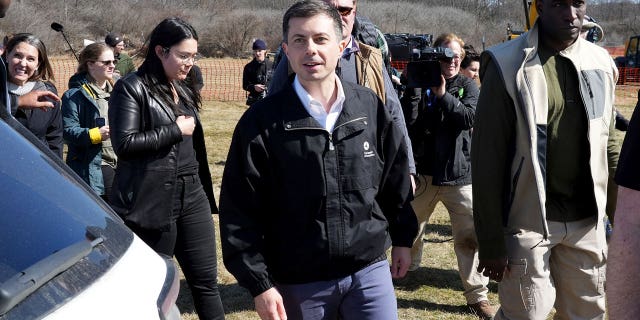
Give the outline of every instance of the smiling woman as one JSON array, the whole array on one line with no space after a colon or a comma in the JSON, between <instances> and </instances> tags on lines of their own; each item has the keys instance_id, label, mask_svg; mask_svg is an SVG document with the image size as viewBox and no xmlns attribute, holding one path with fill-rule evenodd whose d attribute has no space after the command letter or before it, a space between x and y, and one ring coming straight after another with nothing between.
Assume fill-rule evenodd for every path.
<instances>
[{"instance_id":1,"label":"smiling woman","mask_svg":"<svg viewBox=\"0 0 640 320\"><path fill-rule=\"evenodd\" d=\"M47 56L46 48L43 42L33 35L28 33L21 33L13 36L8 42L5 49L5 58L8 70L8 81L7 85L10 96L18 97L34 91L46 90L57 94L56 87L50 81L54 80L53 72ZM49 110L38 109L27 106L18 108L13 116L20 122L51 150L62 158L63 143L62 136L62 121L59 102L52 101L54 107Z\"/></svg>"}]
</instances>

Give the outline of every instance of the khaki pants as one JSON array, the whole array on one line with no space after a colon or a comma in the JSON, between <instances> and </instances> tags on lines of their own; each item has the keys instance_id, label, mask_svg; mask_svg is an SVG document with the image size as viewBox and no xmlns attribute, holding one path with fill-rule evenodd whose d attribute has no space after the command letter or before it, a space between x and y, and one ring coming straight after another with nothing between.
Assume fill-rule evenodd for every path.
<instances>
[{"instance_id":1,"label":"khaki pants","mask_svg":"<svg viewBox=\"0 0 640 320\"><path fill-rule=\"evenodd\" d=\"M487 286L489 279L476 271L478 263L478 245L474 227L472 204L472 185L456 186L438 186L432 185L433 176L421 176L417 180L416 197L411 203L420 224L419 231L412 248L412 264L410 269L414 270L418 268L422 259L423 245L422 239L426 225L438 202L442 201L449 213L454 241L454 250L457 258L459 274L464 288L464 295L468 304L473 304L487 299Z\"/></svg>"},{"instance_id":2,"label":"khaki pants","mask_svg":"<svg viewBox=\"0 0 640 320\"><path fill-rule=\"evenodd\" d=\"M546 319L552 308L556 308L555 319L604 319L605 309L604 285L605 281L605 267L607 251L604 226L601 219L590 219L573 222L548 222L550 235L545 241L540 233L520 230L508 230L506 241L509 260L509 270L499 284L499 294L501 306L494 319Z\"/></svg>"}]
</instances>

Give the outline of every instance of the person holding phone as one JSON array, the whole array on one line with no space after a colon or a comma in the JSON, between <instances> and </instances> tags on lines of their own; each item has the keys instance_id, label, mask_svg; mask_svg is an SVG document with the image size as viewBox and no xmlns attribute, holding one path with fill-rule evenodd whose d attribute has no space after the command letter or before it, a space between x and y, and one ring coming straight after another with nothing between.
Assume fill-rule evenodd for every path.
<instances>
[{"instance_id":1,"label":"person holding phone","mask_svg":"<svg viewBox=\"0 0 640 320\"><path fill-rule=\"evenodd\" d=\"M201 104L199 90L185 82L197 58L198 51L198 35L191 25L179 18L167 18L158 24L150 35L148 52L139 70L117 81L109 103L109 121L114 149L119 158L111 196L111 206L137 235L157 252L170 256L176 256L191 290L196 310L200 319L224 319L224 313L217 285L217 270L215 232L212 215L218 211L213 192L213 187L207 160L203 128L198 114Z\"/></svg>"},{"instance_id":2,"label":"person holding phone","mask_svg":"<svg viewBox=\"0 0 640 320\"><path fill-rule=\"evenodd\" d=\"M110 142L110 129L108 123L108 102L113 86L113 74L116 62L111 48L103 43L93 43L84 48L79 55L79 65L76 74L69 79L69 90L62 96L63 136L68 146L66 163L106 201L110 202L109 196L117 162L117 157Z\"/></svg>"}]
</instances>

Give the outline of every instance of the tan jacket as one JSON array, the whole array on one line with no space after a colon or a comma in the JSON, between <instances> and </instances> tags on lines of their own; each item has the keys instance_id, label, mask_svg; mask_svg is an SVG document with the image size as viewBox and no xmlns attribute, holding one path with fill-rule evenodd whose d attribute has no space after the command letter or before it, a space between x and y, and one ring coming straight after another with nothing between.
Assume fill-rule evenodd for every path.
<instances>
[{"instance_id":1,"label":"tan jacket","mask_svg":"<svg viewBox=\"0 0 640 320\"><path fill-rule=\"evenodd\" d=\"M490 59L494 61L501 73L507 91L515 105L516 123L516 135L514 155L510 170L511 192L510 206L508 210L507 228L513 230L523 229L538 232L546 238L548 231L545 206L546 198L545 182L546 130L539 130L546 127L548 107L547 88L544 74L537 50L538 46L538 23L528 33L516 39L488 49L487 54L483 54L484 64ZM602 221L606 207L608 170L607 149L610 127L614 125L613 108L618 71L607 51L585 40L579 38L574 44L559 53L569 59L577 70L581 95L589 121L588 128L588 138L590 146L590 166L595 198L598 208L598 221Z\"/></svg>"},{"instance_id":2,"label":"tan jacket","mask_svg":"<svg viewBox=\"0 0 640 320\"><path fill-rule=\"evenodd\" d=\"M375 92L384 103L386 99L383 74L387 70L383 70L383 59L381 51L374 47L365 44L361 42L357 42L360 50L356 55L356 68L358 83L359 84L370 89Z\"/></svg>"}]
</instances>

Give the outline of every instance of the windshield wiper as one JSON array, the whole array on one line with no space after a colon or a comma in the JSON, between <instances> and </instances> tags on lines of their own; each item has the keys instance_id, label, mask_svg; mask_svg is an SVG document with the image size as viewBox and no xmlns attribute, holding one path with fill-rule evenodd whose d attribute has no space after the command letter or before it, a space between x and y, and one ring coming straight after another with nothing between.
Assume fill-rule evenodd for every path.
<instances>
[{"instance_id":1,"label":"windshield wiper","mask_svg":"<svg viewBox=\"0 0 640 320\"><path fill-rule=\"evenodd\" d=\"M99 237L92 241L82 240L56 252L24 270L18 273L0 285L0 315L4 314L54 277L66 270L88 255L93 249L96 246L103 242L103 238Z\"/></svg>"}]
</instances>

